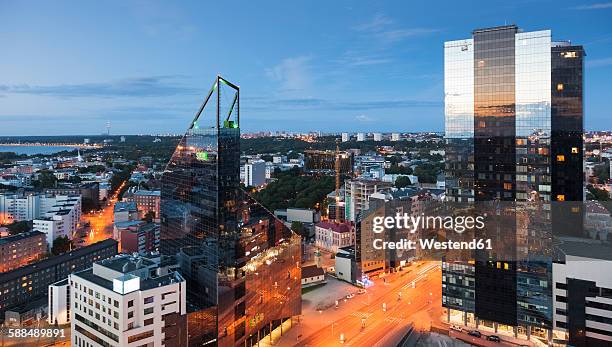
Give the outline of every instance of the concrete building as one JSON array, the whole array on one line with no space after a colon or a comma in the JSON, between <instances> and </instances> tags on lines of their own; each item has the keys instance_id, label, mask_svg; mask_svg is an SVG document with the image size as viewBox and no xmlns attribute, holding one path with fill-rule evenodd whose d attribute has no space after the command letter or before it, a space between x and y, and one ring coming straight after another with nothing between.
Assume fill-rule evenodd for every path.
<instances>
[{"instance_id":1,"label":"concrete building","mask_svg":"<svg viewBox=\"0 0 612 347\"><path fill-rule=\"evenodd\" d=\"M342 142L348 142L350 139L349 133L342 133L341 137L342 136L341 140L342 138Z\"/></svg>"},{"instance_id":2,"label":"concrete building","mask_svg":"<svg viewBox=\"0 0 612 347\"><path fill-rule=\"evenodd\" d=\"M344 281L351 283L357 283L357 273L358 273L356 260L355 247L353 246L347 246L339 249L335 256L335 273L337 278Z\"/></svg>"},{"instance_id":3,"label":"concrete building","mask_svg":"<svg viewBox=\"0 0 612 347\"><path fill-rule=\"evenodd\" d=\"M250 186L257 187L261 186L265 184L266 176L266 166L265 161L261 160L257 160L250 162L246 163L244 168L245 172L245 179L244 181L246 186Z\"/></svg>"},{"instance_id":4,"label":"concrete building","mask_svg":"<svg viewBox=\"0 0 612 347\"><path fill-rule=\"evenodd\" d=\"M80 196L76 195L49 194L31 193L11 193L7 194L0 194L0 223L5 224L9 224L15 221L32 220L43 217L48 212L56 210L58 205L78 203L79 211L81 208ZM78 202L73 200L78 199Z\"/></svg>"},{"instance_id":5,"label":"concrete building","mask_svg":"<svg viewBox=\"0 0 612 347\"><path fill-rule=\"evenodd\" d=\"M360 142L365 141L366 138L365 133L357 133L357 141Z\"/></svg>"},{"instance_id":6,"label":"concrete building","mask_svg":"<svg viewBox=\"0 0 612 347\"><path fill-rule=\"evenodd\" d=\"M153 251L157 251L159 247L160 237L160 228L159 224L153 223L147 223L144 221L127 221L123 222L115 223L114 228L114 234L116 238L120 243L120 251L124 253L137 253L142 254Z\"/></svg>"},{"instance_id":7,"label":"concrete building","mask_svg":"<svg viewBox=\"0 0 612 347\"><path fill-rule=\"evenodd\" d=\"M357 180L347 180L345 183L345 213L346 219L355 222L358 215L361 211L368 209L369 204L368 203L371 195L383 189L387 189L391 187L391 183L379 181L359 179Z\"/></svg>"},{"instance_id":8,"label":"concrete building","mask_svg":"<svg viewBox=\"0 0 612 347\"><path fill-rule=\"evenodd\" d=\"M72 339L72 346L115 346L120 347L143 346L187 346L186 281L178 272L170 271L151 259L139 256L120 255L115 257L94 263L92 268L69 275L71 296L70 307Z\"/></svg>"},{"instance_id":9,"label":"concrete building","mask_svg":"<svg viewBox=\"0 0 612 347\"><path fill-rule=\"evenodd\" d=\"M65 200L57 200L57 204L53 205L48 212L46 212L44 216L33 221L33 229L41 232L46 233L47 243L50 248L56 238L64 236L71 240L80 226L81 212L81 203L80 196L73 196L75 197L70 197Z\"/></svg>"},{"instance_id":10,"label":"concrete building","mask_svg":"<svg viewBox=\"0 0 612 347\"><path fill-rule=\"evenodd\" d=\"M136 202L117 202L114 206L114 222L116 223L121 222L139 220L139 214Z\"/></svg>"},{"instance_id":11,"label":"concrete building","mask_svg":"<svg viewBox=\"0 0 612 347\"><path fill-rule=\"evenodd\" d=\"M152 213L154 221L159 219L160 207L161 191L157 190L153 191L143 190L138 190L134 193L126 200L135 202L141 218L144 218L147 214Z\"/></svg>"},{"instance_id":12,"label":"concrete building","mask_svg":"<svg viewBox=\"0 0 612 347\"><path fill-rule=\"evenodd\" d=\"M554 262L552 274L553 278L553 342L560 345L583 346L612 346L612 274L609 270L612 266L612 248L596 241L566 241L560 247L564 255L561 261Z\"/></svg>"},{"instance_id":13,"label":"concrete building","mask_svg":"<svg viewBox=\"0 0 612 347\"><path fill-rule=\"evenodd\" d=\"M335 253L341 248L354 245L355 239L355 232L350 222L338 223L325 221L315 224L315 244L316 246Z\"/></svg>"},{"instance_id":14,"label":"concrete building","mask_svg":"<svg viewBox=\"0 0 612 347\"><path fill-rule=\"evenodd\" d=\"M0 272L7 272L41 259L44 258L47 252L47 248L46 235L38 231L30 231L11 236L0 238Z\"/></svg>"},{"instance_id":15,"label":"concrete building","mask_svg":"<svg viewBox=\"0 0 612 347\"><path fill-rule=\"evenodd\" d=\"M395 142L400 141L400 134L398 133L392 133L391 140Z\"/></svg>"},{"instance_id":16,"label":"concrete building","mask_svg":"<svg viewBox=\"0 0 612 347\"><path fill-rule=\"evenodd\" d=\"M374 133L373 135L373 139L375 142L379 142L382 141L382 134L380 133Z\"/></svg>"},{"instance_id":17,"label":"concrete building","mask_svg":"<svg viewBox=\"0 0 612 347\"><path fill-rule=\"evenodd\" d=\"M91 266L95 261L107 258L117 254L117 241L109 239L87 246L82 247L67 253L45 259L19 268L5 273L0 273L0 283L3 287L3 293L0 297L0 316L4 315L5 311L16 308L29 302L44 298L44 305L47 305L48 286L63 279L67 278L69 274L75 271L83 270Z\"/></svg>"},{"instance_id":18,"label":"concrete building","mask_svg":"<svg viewBox=\"0 0 612 347\"><path fill-rule=\"evenodd\" d=\"M51 325L64 325L70 323L70 288L68 279L66 278L48 286L48 311L47 322Z\"/></svg>"}]
</instances>

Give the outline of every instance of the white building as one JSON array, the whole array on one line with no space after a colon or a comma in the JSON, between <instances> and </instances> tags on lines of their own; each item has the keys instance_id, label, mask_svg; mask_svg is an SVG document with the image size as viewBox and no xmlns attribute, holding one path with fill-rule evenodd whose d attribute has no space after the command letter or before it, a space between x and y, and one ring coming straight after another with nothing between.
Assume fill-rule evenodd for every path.
<instances>
[{"instance_id":1,"label":"white building","mask_svg":"<svg viewBox=\"0 0 612 347\"><path fill-rule=\"evenodd\" d=\"M360 212L369 208L369 200L371 195L381 190L391 187L391 183L379 181L359 179L357 180L347 180L345 183L345 200L344 198L346 208L345 213L346 219L354 222Z\"/></svg>"},{"instance_id":2,"label":"white building","mask_svg":"<svg viewBox=\"0 0 612 347\"><path fill-rule=\"evenodd\" d=\"M70 323L70 288L68 279L65 279L48 286L48 313L47 322L51 325L62 325Z\"/></svg>"},{"instance_id":3,"label":"white building","mask_svg":"<svg viewBox=\"0 0 612 347\"><path fill-rule=\"evenodd\" d=\"M400 141L400 134L398 133L392 133L391 140L395 142Z\"/></svg>"},{"instance_id":4,"label":"white building","mask_svg":"<svg viewBox=\"0 0 612 347\"><path fill-rule=\"evenodd\" d=\"M303 288L316 285L325 282L325 273L323 269L318 267L315 264L310 266L302 267L301 272L301 284Z\"/></svg>"},{"instance_id":5,"label":"white building","mask_svg":"<svg viewBox=\"0 0 612 347\"><path fill-rule=\"evenodd\" d=\"M328 222L326 221L315 224L315 245L326 250L336 253L339 248L355 245L355 231L350 222L342 223Z\"/></svg>"},{"instance_id":6,"label":"white building","mask_svg":"<svg viewBox=\"0 0 612 347\"><path fill-rule=\"evenodd\" d=\"M81 196L64 196L56 195L53 206L43 206L46 211L42 217L33 220L33 230L41 231L47 235L47 244L51 248L54 240L59 237L64 236L71 239L78 229L80 225L81 215ZM50 201L44 201L47 203Z\"/></svg>"},{"instance_id":7,"label":"white building","mask_svg":"<svg viewBox=\"0 0 612 347\"><path fill-rule=\"evenodd\" d=\"M249 162L245 164L245 186L251 186L256 187L261 186L265 184L266 176L266 165L265 161L261 160L257 160L255 161Z\"/></svg>"},{"instance_id":8,"label":"white building","mask_svg":"<svg viewBox=\"0 0 612 347\"><path fill-rule=\"evenodd\" d=\"M357 140L358 142L365 141L365 133L357 133Z\"/></svg>"},{"instance_id":9,"label":"white building","mask_svg":"<svg viewBox=\"0 0 612 347\"><path fill-rule=\"evenodd\" d=\"M374 133L373 136L373 140L377 142L382 141L382 134L380 133Z\"/></svg>"},{"instance_id":10,"label":"white building","mask_svg":"<svg viewBox=\"0 0 612 347\"><path fill-rule=\"evenodd\" d=\"M72 274L68 278L70 285L70 318L72 338L71 346L111 346L115 347L158 346L187 346L186 303L186 282L178 272L169 271L150 258L142 257L134 257L124 254L95 263L90 269Z\"/></svg>"},{"instance_id":11,"label":"white building","mask_svg":"<svg viewBox=\"0 0 612 347\"><path fill-rule=\"evenodd\" d=\"M607 346L612 345L612 295L612 270L612 249L597 242L578 242L566 241L560 246L565 253L564 262L553 262L553 298L554 302L553 317L553 338L557 341L564 341L564 344L579 346Z\"/></svg>"},{"instance_id":12,"label":"white building","mask_svg":"<svg viewBox=\"0 0 612 347\"><path fill-rule=\"evenodd\" d=\"M4 224L8 224L14 221L35 220L33 219L44 217L46 213L55 210L57 206L65 203L66 201L78 198L80 207L80 196L66 195L52 195L32 193L26 194L19 194L12 193L8 194L0 194L0 223Z\"/></svg>"},{"instance_id":13,"label":"white building","mask_svg":"<svg viewBox=\"0 0 612 347\"><path fill-rule=\"evenodd\" d=\"M348 142L350 139L350 137L348 133L342 133L342 142Z\"/></svg>"}]
</instances>

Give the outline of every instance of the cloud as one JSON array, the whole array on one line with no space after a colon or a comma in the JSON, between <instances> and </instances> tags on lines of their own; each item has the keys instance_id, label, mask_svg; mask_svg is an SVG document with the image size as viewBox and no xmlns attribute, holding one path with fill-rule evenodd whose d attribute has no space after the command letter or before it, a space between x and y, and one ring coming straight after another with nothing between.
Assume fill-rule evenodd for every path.
<instances>
[{"instance_id":1,"label":"cloud","mask_svg":"<svg viewBox=\"0 0 612 347\"><path fill-rule=\"evenodd\" d=\"M607 57L609 58L604 58L589 60L587 60L586 65L591 68L595 67L599 67L608 66L612 65L612 57Z\"/></svg>"},{"instance_id":2,"label":"cloud","mask_svg":"<svg viewBox=\"0 0 612 347\"><path fill-rule=\"evenodd\" d=\"M393 24L393 20L383 14L379 13L378 12L372 20L366 23L356 26L352 29L359 31L373 32L377 32L382 30L392 24Z\"/></svg>"},{"instance_id":3,"label":"cloud","mask_svg":"<svg viewBox=\"0 0 612 347\"><path fill-rule=\"evenodd\" d=\"M373 19L366 23L353 27L354 30L364 33L370 37L373 37L380 41L387 43L394 43L403 40L407 38L427 35L441 31L439 29L429 28L408 28L398 27L393 20L386 16L380 13L375 15Z\"/></svg>"},{"instance_id":4,"label":"cloud","mask_svg":"<svg viewBox=\"0 0 612 347\"><path fill-rule=\"evenodd\" d=\"M407 99L374 100L364 101L345 101L331 100L316 98L294 98L292 99L271 99L265 100L263 98L260 102L245 104L243 108L255 111L295 111L312 110L335 111L364 111L369 110L392 109L443 107L442 101L415 100Z\"/></svg>"},{"instance_id":5,"label":"cloud","mask_svg":"<svg viewBox=\"0 0 612 347\"><path fill-rule=\"evenodd\" d=\"M186 86L179 82L182 76L174 75L167 75L163 76L153 76L147 77L131 78L108 82L73 84L51 85L30 85L26 84L18 85L0 85L0 91L6 93L35 95L67 98L88 97L100 97L104 98L123 97L153 97L183 95L191 95L198 94L198 89Z\"/></svg>"},{"instance_id":6,"label":"cloud","mask_svg":"<svg viewBox=\"0 0 612 347\"><path fill-rule=\"evenodd\" d=\"M356 116L355 119L356 120L360 122L370 122L374 120L370 117L363 114Z\"/></svg>"},{"instance_id":7,"label":"cloud","mask_svg":"<svg viewBox=\"0 0 612 347\"><path fill-rule=\"evenodd\" d=\"M281 91L302 91L310 88L312 84L312 78L310 65L311 57L307 56L298 56L300 57L287 58L277 65L271 68L266 69L265 72L266 76L275 82L279 83Z\"/></svg>"},{"instance_id":8,"label":"cloud","mask_svg":"<svg viewBox=\"0 0 612 347\"><path fill-rule=\"evenodd\" d=\"M576 6L571 8L571 9L580 10L591 10L608 9L612 8L612 2L608 2L606 3L598 3L587 5Z\"/></svg>"}]
</instances>

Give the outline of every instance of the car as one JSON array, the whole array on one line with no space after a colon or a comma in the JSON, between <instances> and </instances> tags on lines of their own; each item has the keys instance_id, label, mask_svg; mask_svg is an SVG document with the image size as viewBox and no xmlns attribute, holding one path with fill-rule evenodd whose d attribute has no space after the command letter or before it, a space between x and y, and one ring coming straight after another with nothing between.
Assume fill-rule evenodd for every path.
<instances>
[{"instance_id":1,"label":"car","mask_svg":"<svg viewBox=\"0 0 612 347\"><path fill-rule=\"evenodd\" d=\"M477 330L472 330L468 332L468 335L479 338L483 335Z\"/></svg>"},{"instance_id":2,"label":"car","mask_svg":"<svg viewBox=\"0 0 612 347\"><path fill-rule=\"evenodd\" d=\"M452 330L460 332L464 330L458 325L450 325L449 329Z\"/></svg>"},{"instance_id":3,"label":"car","mask_svg":"<svg viewBox=\"0 0 612 347\"><path fill-rule=\"evenodd\" d=\"M346 295L346 299L350 299L356 296L355 295L354 293L353 293L348 294Z\"/></svg>"},{"instance_id":4,"label":"car","mask_svg":"<svg viewBox=\"0 0 612 347\"><path fill-rule=\"evenodd\" d=\"M359 289L357 292L357 294L363 294L367 293L367 290L362 288L363 289Z\"/></svg>"},{"instance_id":5,"label":"car","mask_svg":"<svg viewBox=\"0 0 612 347\"><path fill-rule=\"evenodd\" d=\"M501 340L499 336L493 335L491 335L487 337L487 340L495 342L501 342Z\"/></svg>"}]
</instances>

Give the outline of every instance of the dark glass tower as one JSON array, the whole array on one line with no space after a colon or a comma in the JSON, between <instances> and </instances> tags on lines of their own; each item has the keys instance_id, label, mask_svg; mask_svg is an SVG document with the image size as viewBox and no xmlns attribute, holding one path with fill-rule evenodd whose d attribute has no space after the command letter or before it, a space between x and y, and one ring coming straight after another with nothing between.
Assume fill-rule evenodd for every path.
<instances>
[{"instance_id":1,"label":"dark glass tower","mask_svg":"<svg viewBox=\"0 0 612 347\"><path fill-rule=\"evenodd\" d=\"M503 242L503 248L493 252L475 252L472 260L443 264L443 306L449 309L449 319L454 315L470 325L484 325L496 330L503 329L524 336L537 335L547 340L552 324L552 232L580 230L580 225L568 225L561 217L568 214L579 214L583 191L582 159L583 111L582 102L583 68L583 47L552 41L550 30L523 32L515 25L474 30L471 39L445 42L446 193L448 201L474 203L494 202L510 210L488 228L487 235ZM582 218L569 218L578 224Z\"/></svg>"},{"instance_id":2,"label":"dark glass tower","mask_svg":"<svg viewBox=\"0 0 612 347\"><path fill-rule=\"evenodd\" d=\"M188 336L190 346L250 346L286 321L301 313L300 238L241 189L239 177L240 163L240 137L239 88L219 76L213 86L172 156L162 177L161 208L161 251L170 263L174 263L187 281Z\"/></svg>"}]
</instances>

